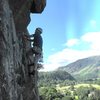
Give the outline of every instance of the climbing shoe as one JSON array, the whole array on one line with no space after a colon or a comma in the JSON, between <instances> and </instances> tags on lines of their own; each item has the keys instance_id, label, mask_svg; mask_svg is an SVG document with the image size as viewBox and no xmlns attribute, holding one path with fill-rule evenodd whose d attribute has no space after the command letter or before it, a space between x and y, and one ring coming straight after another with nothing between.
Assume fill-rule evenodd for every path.
<instances>
[{"instance_id":1,"label":"climbing shoe","mask_svg":"<svg viewBox=\"0 0 100 100\"><path fill-rule=\"evenodd\" d=\"M30 77L32 74L34 77L35 73L35 70L33 70L33 71L28 73Z\"/></svg>"},{"instance_id":2,"label":"climbing shoe","mask_svg":"<svg viewBox=\"0 0 100 100\"><path fill-rule=\"evenodd\" d=\"M31 67L29 66L34 66L34 63L32 63L27 66Z\"/></svg>"}]
</instances>

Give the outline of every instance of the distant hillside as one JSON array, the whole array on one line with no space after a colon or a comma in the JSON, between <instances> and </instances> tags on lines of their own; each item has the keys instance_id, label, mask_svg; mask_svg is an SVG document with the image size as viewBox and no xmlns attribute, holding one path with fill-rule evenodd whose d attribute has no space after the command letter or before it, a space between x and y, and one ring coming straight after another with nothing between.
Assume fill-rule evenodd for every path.
<instances>
[{"instance_id":1,"label":"distant hillside","mask_svg":"<svg viewBox=\"0 0 100 100\"><path fill-rule=\"evenodd\" d=\"M72 75L77 78L85 79L100 78L100 56L94 56L92 57L86 58L78 60L66 66L58 68L59 70L63 70L66 71Z\"/></svg>"},{"instance_id":2,"label":"distant hillside","mask_svg":"<svg viewBox=\"0 0 100 100\"><path fill-rule=\"evenodd\" d=\"M70 81L75 80L68 72L60 70L56 70L58 71L44 72L39 72L39 83L42 84L40 83L44 84L49 83L47 82L54 84L65 81L66 80L72 80Z\"/></svg>"}]
</instances>

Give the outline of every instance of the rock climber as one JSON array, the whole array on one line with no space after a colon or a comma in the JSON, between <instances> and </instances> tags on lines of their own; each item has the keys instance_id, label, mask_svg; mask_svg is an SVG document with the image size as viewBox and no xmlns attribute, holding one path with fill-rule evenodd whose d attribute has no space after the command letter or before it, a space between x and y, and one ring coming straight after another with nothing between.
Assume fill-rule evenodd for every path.
<instances>
[{"instance_id":1,"label":"rock climber","mask_svg":"<svg viewBox=\"0 0 100 100\"><path fill-rule=\"evenodd\" d=\"M31 35L26 36L25 34L25 37L28 41L33 42L33 46L27 53L27 55L34 54L35 54L34 58L34 62L28 65L29 67L33 66L36 67L31 70L31 72L29 69L29 74L32 75L30 74L34 75L36 70L37 70L38 61L39 63L40 59L44 58L43 57L43 53L42 55L43 48L42 50L43 43L43 40L41 35L43 30L41 29L43 28L38 27L37 29L36 27L35 33ZM31 39L32 38L34 39Z\"/></svg>"}]
</instances>

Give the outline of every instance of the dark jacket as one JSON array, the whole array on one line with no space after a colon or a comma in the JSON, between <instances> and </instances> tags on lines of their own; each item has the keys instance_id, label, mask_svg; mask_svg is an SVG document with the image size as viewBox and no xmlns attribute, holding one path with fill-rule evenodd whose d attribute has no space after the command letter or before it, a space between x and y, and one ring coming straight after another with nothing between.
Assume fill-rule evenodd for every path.
<instances>
[{"instance_id":1,"label":"dark jacket","mask_svg":"<svg viewBox=\"0 0 100 100\"><path fill-rule=\"evenodd\" d=\"M34 39L33 40L33 46L37 46L38 47L42 50L43 42L42 36L39 34L33 34Z\"/></svg>"}]
</instances>

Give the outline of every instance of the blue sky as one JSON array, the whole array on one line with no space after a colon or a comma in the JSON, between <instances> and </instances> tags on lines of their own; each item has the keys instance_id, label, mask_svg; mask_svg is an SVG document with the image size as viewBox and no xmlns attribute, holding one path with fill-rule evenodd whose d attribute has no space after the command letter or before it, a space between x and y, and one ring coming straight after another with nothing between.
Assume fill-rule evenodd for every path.
<instances>
[{"instance_id":1,"label":"blue sky","mask_svg":"<svg viewBox=\"0 0 100 100\"><path fill-rule=\"evenodd\" d=\"M76 59L81 59L87 57L96 55L100 55L100 49L99 45L100 39L100 4L100 0L57 0L47 0L47 4L42 14L31 14L31 21L28 27L29 32L30 34L34 33L36 27L40 27L43 28L43 32L42 36L44 41L43 47L44 59L44 70L47 71L53 70L59 67L59 66L63 66L68 64L72 62L78 60Z\"/></svg>"}]
</instances>

